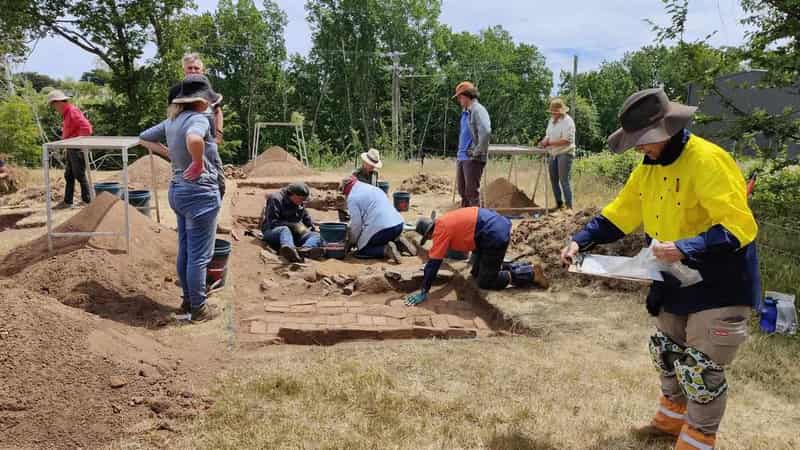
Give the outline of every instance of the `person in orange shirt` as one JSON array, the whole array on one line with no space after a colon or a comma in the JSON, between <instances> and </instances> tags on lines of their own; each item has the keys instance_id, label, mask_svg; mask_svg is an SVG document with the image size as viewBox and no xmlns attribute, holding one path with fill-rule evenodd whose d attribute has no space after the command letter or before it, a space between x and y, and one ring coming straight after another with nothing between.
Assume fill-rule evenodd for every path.
<instances>
[{"instance_id":1,"label":"person in orange shirt","mask_svg":"<svg viewBox=\"0 0 800 450\"><path fill-rule=\"evenodd\" d=\"M528 263L504 264L504 258L509 244L511 231L511 220L488 209L474 207L456 209L437 218L419 218L415 230L422 236L421 246L430 238L434 241L428 254L429 258L425 266L423 283L421 291L407 297L406 304L412 306L424 302L448 251L472 252L472 275L482 289L500 290L511 284L522 287L533 283L544 284L541 268L535 268Z\"/></svg>"}]
</instances>

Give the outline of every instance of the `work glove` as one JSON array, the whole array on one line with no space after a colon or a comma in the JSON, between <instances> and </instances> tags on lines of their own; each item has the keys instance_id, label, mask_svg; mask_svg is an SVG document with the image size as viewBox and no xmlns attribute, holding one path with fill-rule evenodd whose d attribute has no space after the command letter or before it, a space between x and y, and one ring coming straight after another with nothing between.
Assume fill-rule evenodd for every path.
<instances>
[{"instance_id":1,"label":"work glove","mask_svg":"<svg viewBox=\"0 0 800 450\"><path fill-rule=\"evenodd\" d=\"M193 161L183 172L183 179L190 181L194 181L198 179L202 175L204 171L204 165L202 161L198 162Z\"/></svg>"},{"instance_id":2,"label":"work glove","mask_svg":"<svg viewBox=\"0 0 800 450\"><path fill-rule=\"evenodd\" d=\"M425 292L420 291L420 292L413 294L409 295L405 300L405 304L409 306L415 306L420 304L426 300L429 295Z\"/></svg>"}]
</instances>

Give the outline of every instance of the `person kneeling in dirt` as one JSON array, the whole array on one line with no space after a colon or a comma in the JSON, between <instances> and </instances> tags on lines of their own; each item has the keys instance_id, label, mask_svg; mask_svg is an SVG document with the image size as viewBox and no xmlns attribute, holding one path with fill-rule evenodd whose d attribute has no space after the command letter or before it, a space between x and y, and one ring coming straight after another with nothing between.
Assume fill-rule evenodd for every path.
<instances>
[{"instance_id":1,"label":"person kneeling in dirt","mask_svg":"<svg viewBox=\"0 0 800 450\"><path fill-rule=\"evenodd\" d=\"M746 339L751 308L760 296L760 278L755 243L757 225L747 202L745 181L735 160L723 149L691 133L686 129L696 108L671 102L661 88L636 92L625 101L620 116L621 128L608 138L610 149L619 152L634 147L646 157L633 172L617 197L578 233L561 255L562 263L571 263L578 253L598 244L610 243L643 227L648 243L657 238L652 250L657 260L669 264L683 264L700 272L703 280L686 285L664 271L664 280L652 283L646 302L648 312L657 318L657 331L650 339L650 351L660 376L661 395L656 413L649 425L633 430L641 439L664 438L676 441L676 450L712 449L726 407L728 386L724 368L733 361L738 348Z\"/></svg>"},{"instance_id":2,"label":"person kneeling in dirt","mask_svg":"<svg viewBox=\"0 0 800 450\"><path fill-rule=\"evenodd\" d=\"M377 186L379 173L378 174L378 169L382 168L382 160L381 162L379 151L371 147L367 152L362 153L360 156L362 160L362 167L354 171L353 175L361 182L375 186Z\"/></svg>"},{"instance_id":3,"label":"person kneeling in dirt","mask_svg":"<svg viewBox=\"0 0 800 450\"><path fill-rule=\"evenodd\" d=\"M471 262L472 266L471 275L482 289L500 290L511 284L518 287L524 287L536 283L545 286L542 270L527 263L505 264L504 259L510 241L511 223L509 219L490 210L476 207L456 209L437 218L419 218L415 229L422 237L421 246L429 239L434 240L424 270L423 286L420 292L410 295L406 300L406 305L416 305L425 301L448 250L453 250L466 253L473 252Z\"/></svg>"},{"instance_id":4,"label":"person kneeling in dirt","mask_svg":"<svg viewBox=\"0 0 800 450\"><path fill-rule=\"evenodd\" d=\"M314 224L304 205L310 194L309 188L303 183L293 183L279 191L269 195L262 214L261 228L263 235L263 241L290 262L301 263L303 259L295 247L301 247L305 254L314 259L322 257L321 239L319 233L315 232Z\"/></svg>"},{"instance_id":5,"label":"person kneeling in dirt","mask_svg":"<svg viewBox=\"0 0 800 450\"><path fill-rule=\"evenodd\" d=\"M11 181L10 172L7 167L5 161L0 156L0 194L13 193L13 187Z\"/></svg>"},{"instance_id":6,"label":"person kneeling in dirt","mask_svg":"<svg viewBox=\"0 0 800 450\"><path fill-rule=\"evenodd\" d=\"M415 253L409 242L402 237L404 222L403 218L393 206L386 195L381 189L358 180L355 175L343 180L341 190L347 201L348 214L350 218L350 242L356 244L357 250L354 256L365 259L374 258L388 258L398 264L400 263L400 250L411 253Z\"/></svg>"}]
</instances>

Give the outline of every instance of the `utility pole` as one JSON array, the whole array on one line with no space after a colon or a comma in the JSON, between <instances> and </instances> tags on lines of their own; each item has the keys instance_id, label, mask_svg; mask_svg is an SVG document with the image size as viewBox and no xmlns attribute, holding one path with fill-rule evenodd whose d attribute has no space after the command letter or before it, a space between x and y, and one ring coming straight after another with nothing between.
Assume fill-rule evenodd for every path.
<instances>
[{"instance_id":1,"label":"utility pole","mask_svg":"<svg viewBox=\"0 0 800 450\"><path fill-rule=\"evenodd\" d=\"M404 55L404 52L393 51L393 52L384 53L383 56L391 58L393 64L385 68L392 70L392 139L393 151L395 155L399 155L400 121L401 116L400 107L400 82L399 82L401 66L400 65L400 57Z\"/></svg>"},{"instance_id":2,"label":"utility pole","mask_svg":"<svg viewBox=\"0 0 800 450\"><path fill-rule=\"evenodd\" d=\"M4 68L5 78L7 86L9 97L15 95L15 88L13 82L11 70L11 55L5 55L4 62Z\"/></svg>"},{"instance_id":3,"label":"utility pole","mask_svg":"<svg viewBox=\"0 0 800 450\"><path fill-rule=\"evenodd\" d=\"M572 78L573 82L572 87L572 104L573 120L577 122L577 79L578 71L577 73L578 61L578 56L574 54L573 65L573 71ZM576 137L574 144L577 150L577 132Z\"/></svg>"}]
</instances>

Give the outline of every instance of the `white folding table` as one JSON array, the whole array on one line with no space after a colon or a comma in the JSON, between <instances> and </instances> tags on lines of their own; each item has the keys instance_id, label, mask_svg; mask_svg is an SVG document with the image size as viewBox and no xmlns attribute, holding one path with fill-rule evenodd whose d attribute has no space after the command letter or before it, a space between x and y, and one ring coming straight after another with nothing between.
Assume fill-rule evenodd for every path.
<instances>
[{"instance_id":1,"label":"white folding table","mask_svg":"<svg viewBox=\"0 0 800 450\"><path fill-rule=\"evenodd\" d=\"M45 184L48 248L51 253L53 249L53 238L60 237L85 236L124 236L126 240L126 250L130 253L129 191L128 164L129 149L138 145L139 137L115 136L84 136L51 142L43 144L42 160ZM104 152L120 152L122 156L122 200L126 203L125 214L125 228L123 232L54 232L52 228L52 204L49 171L51 152L69 150L81 150L86 163L88 180L90 191L90 198L94 201L95 194L89 153L93 151ZM160 211L153 155L148 148L151 170L151 183L150 190L155 202L157 220L160 224Z\"/></svg>"}]
</instances>

